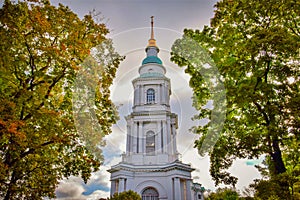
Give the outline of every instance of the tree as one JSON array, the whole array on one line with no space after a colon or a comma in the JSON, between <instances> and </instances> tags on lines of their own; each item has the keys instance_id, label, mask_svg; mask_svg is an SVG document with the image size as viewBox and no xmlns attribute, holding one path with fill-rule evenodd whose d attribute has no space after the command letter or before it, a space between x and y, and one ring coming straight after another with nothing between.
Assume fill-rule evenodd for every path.
<instances>
[{"instance_id":1,"label":"tree","mask_svg":"<svg viewBox=\"0 0 300 200\"><path fill-rule=\"evenodd\" d=\"M116 193L110 198L107 199L109 200L141 200L141 198L139 194L131 190L127 191L125 191L120 193Z\"/></svg>"},{"instance_id":2,"label":"tree","mask_svg":"<svg viewBox=\"0 0 300 200\"><path fill-rule=\"evenodd\" d=\"M228 188L219 188L216 190L217 191L212 193L206 198L209 200L238 200L239 198L239 194L235 190Z\"/></svg>"},{"instance_id":3,"label":"tree","mask_svg":"<svg viewBox=\"0 0 300 200\"><path fill-rule=\"evenodd\" d=\"M227 170L236 158L257 158L261 155L266 155L266 159L270 177L288 173L292 174L299 169L299 150L300 104L300 94L299 90L300 74L299 62L300 34L299 30L300 16L300 9L299 2L294 0L270 1L222 0L216 4L215 15L211 21L210 26L206 26L202 31L196 30L184 30L184 36L173 44L171 60L181 66L187 66L186 71L191 77L190 84L194 92L194 107L200 111L195 119L207 118L212 119L212 108L205 105L214 93L209 91L209 85L203 77L208 76L202 72L207 70L206 64L215 65L221 75L217 77L217 82L223 83L226 91L226 115L220 136L210 153L210 172L216 184L222 183L235 185L238 179L231 175ZM195 141L195 147L199 149L200 153L205 153L204 142L210 129L211 121L203 127L199 126L193 128L193 132L200 134L200 139ZM212 59L214 63L195 48L191 48L186 44L189 39L203 48ZM219 102L214 101L212 106L217 107ZM281 189L286 189L288 185L281 185ZM284 159L288 157L293 159Z\"/></svg>"},{"instance_id":4,"label":"tree","mask_svg":"<svg viewBox=\"0 0 300 200\"><path fill-rule=\"evenodd\" d=\"M255 190L255 197L261 199L267 199L270 197L276 197L280 199L285 199L286 195L286 191L282 191L279 184L275 181L271 180L257 180L255 183L251 184L251 188L252 186ZM280 197L282 198L279 198Z\"/></svg>"},{"instance_id":5,"label":"tree","mask_svg":"<svg viewBox=\"0 0 300 200\"><path fill-rule=\"evenodd\" d=\"M299 185L299 180L297 180L296 176L291 176L288 174L284 173L271 178L272 179L266 180L255 180L254 183L250 184L250 189L254 189L255 193L254 194L255 198L260 199L286 199L291 196L291 199L299 199L299 187L297 190L297 182ZM282 190L283 185L290 187L290 191L289 188Z\"/></svg>"},{"instance_id":6,"label":"tree","mask_svg":"<svg viewBox=\"0 0 300 200\"><path fill-rule=\"evenodd\" d=\"M6 0L0 11L0 49L1 53L0 64L0 183L0 197L6 200L13 199L42 199L42 197L56 197L54 192L59 180L72 175L79 176L86 182L93 171L98 169L102 161L101 152L97 146L103 136L110 133L110 126L116 121L117 115L115 108L109 98L109 88L115 75L116 69L122 58L114 51L110 40L106 38L108 30L103 23L95 23L92 12L81 19L67 7L60 4L57 8L52 6L48 0L42 0L22 1L15 3ZM93 106L85 106L75 98L80 95L72 95L81 89L73 86L88 77L93 80L85 84L95 83L93 97L89 96L86 101L94 100ZM98 135L93 134L91 140L84 140L84 135L89 132L88 128L85 133L82 129L75 129L81 126L77 123L85 121L77 115L82 115L94 112L92 123L100 123ZM80 90L89 92L90 90Z\"/></svg>"}]
</instances>

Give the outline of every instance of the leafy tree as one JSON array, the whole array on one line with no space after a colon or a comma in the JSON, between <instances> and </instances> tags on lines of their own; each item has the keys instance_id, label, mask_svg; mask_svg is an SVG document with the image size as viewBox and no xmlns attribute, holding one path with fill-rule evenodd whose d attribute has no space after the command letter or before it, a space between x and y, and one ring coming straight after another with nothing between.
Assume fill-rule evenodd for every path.
<instances>
[{"instance_id":1,"label":"leafy tree","mask_svg":"<svg viewBox=\"0 0 300 200\"><path fill-rule=\"evenodd\" d=\"M228 188L219 188L216 190L217 191L212 193L206 198L209 200L237 200L239 199L239 195L238 192L232 189Z\"/></svg>"},{"instance_id":2,"label":"leafy tree","mask_svg":"<svg viewBox=\"0 0 300 200\"><path fill-rule=\"evenodd\" d=\"M101 137L110 132L110 126L115 122L117 114L112 103L109 98L109 88L115 75L117 66L122 59L112 48L111 41L106 38L108 30L103 23L95 23L92 12L81 19L68 8L60 4L57 8L52 6L48 0L21 1L17 3L6 0L0 11L0 49L1 53L0 64L0 198L5 200L14 199L42 199L42 197L56 197L54 192L59 180L72 175L80 175L86 183L92 172L99 168L102 158L96 145L101 141ZM76 99L79 95L73 97L74 109L72 107L72 94L81 89L74 87L75 82L79 82L88 78L93 79L98 78L85 84L95 83L94 96L88 100L94 99L93 106L86 106ZM78 123L85 121L77 115L82 115L94 112L92 123L100 122L98 135L93 134L91 139L85 141L83 136L91 131L80 129L76 131L75 126L80 127ZM96 47L90 52L91 47ZM81 90L88 92L92 90ZM81 109L85 112L77 111Z\"/></svg>"},{"instance_id":3,"label":"leafy tree","mask_svg":"<svg viewBox=\"0 0 300 200\"><path fill-rule=\"evenodd\" d=\"M275 181L267 180L256 180L258 181L250 186L254 188L255 188L255 197L261 199L268 199L269 197L273 197L271 198L282 196L283 198L281 199L285 199L286 195L286 191L282 191L279 184L278 185Z\"/></svg>"},{"instance_id":4,"label":"leafy tree","mask_svg":"<svg viewBox=\"0 0 300 200\"><path fill-rule=\"evenodd\" d=\"M120 193L116 193L110 198L107 199L109 200L141 200L141 198L139 194L131 190L127 191L125 191Z\"/></svg>"},{"instance_id":5,"label":"leafy tree","mask_svg":"<svg viewBox=\"0 0 300 200\"><path fill-rule=\"evenodd\" d=\"M275 176L268 180L255 180L253 184L250 184L250 188L253 188L255 191L254 197L257 199L286 199L290 197L292 199L299 199L299 187L297 190L297 182L299 185L299 180L294 176L290 176L286 173L284 173L279 175ZM284 185L291 188L282 189L283 184Z\"/></svg>"},{"instance_id":6,"label":"leafy tree","mask_svg":"<svg viewBox=\"0 0 300 200\"><path fill-rule=\"evenodd\" d=\"M235 185L238 179L231 175L227 170L236 158L257 158L261 155L266 155L269 176L273 177L282 174L288 174L297 177L296 172L299 168L299 156L300 98L300 70L299 65L300 31L300 5L299 1L290 0L276 1L278 0L262 1L256 0L252 1L240 0L233 1L229 0L221 0L215 6L215 14L209 27L207 25L202 31L196 30L184 30L184 37L173 44L171 60L181 66L187 66L186 71L191 77L190 84L194 92L194 107L199 110L199 115L195 116L196 119L208 118L212 121L212 108L205 105L214 93L209 91L210 86L205 77L209 66L215 65L221 75L215 80L224 84L227 104L225 121L219 139L210 152L210 172L216 184L222 183ZM194 132L201 135L199 140L195 141L195 146L202 155L208 150L204 142L210 130L211 121L206 125L192 128ZM193 48L196 44L202 47L212 59L214 63L198 48ZM282 183L280 189L288 189L287 183ZM213 106L218 107L218 101L213 101ZM187 45L190 40L194 42L194 46Z\"/></svg>"}]
</instances>

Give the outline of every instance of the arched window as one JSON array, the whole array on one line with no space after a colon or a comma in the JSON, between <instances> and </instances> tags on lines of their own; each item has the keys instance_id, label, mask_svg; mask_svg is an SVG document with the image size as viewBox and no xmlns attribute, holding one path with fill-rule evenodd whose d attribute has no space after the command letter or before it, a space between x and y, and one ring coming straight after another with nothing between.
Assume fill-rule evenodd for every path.
<instances>
[{"instance_id":1,"label":"arched window","mask_svg":"<svg viewBox=\"0 0 300 200\"><path fill-rule=\"evenodd\" d=\"M158 200L159 195L156 189L155 188L149 187L150 188L146 188L142 193L142 200Z\"/></svg>"},{"instance_id":2,"label":"arched window","mask_svg":"<svg viewBox=\"0 0 300 200\"><path fill-rule=\"evenodd\" d=\"M155 151L155 133L152 131L148 131L146 134L146 154L153 154Z\"/></svg>"},{"instance_id":3,"label":"arched window","mask_svg":"<svg viewBox=\"0 0 300 200\"><path fill-rule=\"evenodd\" d=\"M154 89L151 88L147 90L147 104L151 104L155 103L155 93Z\"/></svg>"}]
</instances>

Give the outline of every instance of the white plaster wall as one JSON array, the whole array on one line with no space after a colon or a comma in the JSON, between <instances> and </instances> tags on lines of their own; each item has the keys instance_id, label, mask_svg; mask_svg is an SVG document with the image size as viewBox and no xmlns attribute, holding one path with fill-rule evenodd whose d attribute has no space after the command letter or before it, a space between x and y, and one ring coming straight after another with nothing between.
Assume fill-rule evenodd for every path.
<instances>
[{"instance_id":1,"label":"white plaster wall","mask_svg":"<svg viewBox=\"0 0 300 200\"><path fill-rule=\"evenodd\" d=\"M152 73L151 72L157 73L164 74L166 73L166 69L161 65L157 64L153 64L149 63L149 64L142 65L139 69L139 74L150 73L148 72Z\"/></svg>"}]
</instances>

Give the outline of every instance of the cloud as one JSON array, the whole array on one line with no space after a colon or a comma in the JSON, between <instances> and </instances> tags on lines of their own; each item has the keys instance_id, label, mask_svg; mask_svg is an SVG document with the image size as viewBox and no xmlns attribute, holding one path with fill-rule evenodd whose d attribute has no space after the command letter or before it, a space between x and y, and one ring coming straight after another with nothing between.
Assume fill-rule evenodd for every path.
<instances>
[{"instance_id":1,"label":"cloud","mask_svg":"<svg viewBox=\"0 0 300 200\"><path fill-rule=\"evenodd\" d=\"M57 199L64 200L79 200L83 199L82 194L84 191L84 187L83 187L81 179L76 177L71 177L71 178L61 181L61 182L56 190L56 193Z\"/></svg>"},{"instance_id":2,"label":"cloud","mask_svg":"<svg viewBox=\"0 0 300 200\"><path fill-rule=\"evenodd\" d=\"M106 198L110 196L110 192L99 190L94 191L92 194L91 194L87 196L85 196L86 200L97 200L101 198Z\"/></svg>"},{"instance_id":3,"label":"cloud","mask_svg":"<svg viewBox=\"0 0 300 200\"><path fill-rule=\"evenodd\" d=\"M88 194L97 189L101 189L100 188L103 190L108 191L110 187L109 181L110 179L109 174L107 171L110 167L104 165L100 167L100 170L94 173L92 173L92 175L90 179L86 185L85 183L85 190L86 188L85 194Z\"/></svg>"},{"instance_id":4,"label":"cloud","mask_svg":"<svg viewBox=\"0 0 300 200\"><path fill-rule=\"evenodd\" d=\"M111 134L105 137L106 142L106 146L102 148L104 156L105 165L107 165L111 164L111 161L116 157L120 157L122 153L126 151L126 139L127 135L125 131L124 132L125 127L122 126L124 125L118 125L118 124L113 126Z\"/></svg>"},{"instance_id":5,"label":"cloud","mask_svg":"<svg viewBox=\"0 0 300 200\"><path fill-rule=\"evenodd\" d=\"M92 174L87 184L84 184L81 178L77 177L72 177L68 179L63 179L56 190L57 200L97 200L101 198L105 198L109 197L110 193L110 173L106 171L112 166L120 162L121 160L120 156L114 156L109 159L111 161L106 164L100 167L100 170Z\"/></svg>"},{"instance_id":6,"label":"cloud","mask_svg":"<svg viewBox=\"0 0 300 200\"><path fill-rule=\"evenodd\" d=\"M196 149L191 146L191 147L186 149L184 152L179 152L182 153L182 162L191 164L191 167L196 169L192 173L192 177L194 182L200 183L204 187L207 189L212 189L212 190L216 189L216 188L212 179L210 175L209 168L209 156L201 157L198 153Z\"/></svg>"},{"instance_id":7,"label":"cloud","mask_svg":"<svg viewBox=\"0 0 300 200\"><path fill-rule=\"evenodd\" d=\"M252 183L254 179L258 179L261 178L261 174L259 172L255 167L246 165L245 162L247 160L243 159L238 159L236 160L235 160L232 166L232 167L229 168L229 172L234 176L239 177L238 182L236 186L237 188L242 189Z\"/></svg>"}]
</instances>

